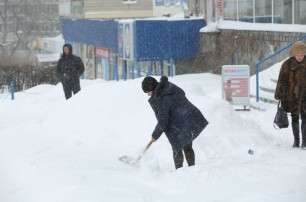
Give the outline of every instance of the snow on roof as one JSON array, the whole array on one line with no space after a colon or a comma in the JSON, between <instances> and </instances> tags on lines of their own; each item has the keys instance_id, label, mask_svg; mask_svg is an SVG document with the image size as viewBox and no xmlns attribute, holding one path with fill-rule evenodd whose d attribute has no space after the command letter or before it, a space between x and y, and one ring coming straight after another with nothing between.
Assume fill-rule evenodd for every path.
<instances>
[{"instance_id":1,"label":"snow on roof","mask_svg":"<svg viewBox=\"0 0 306 202\"><path fill-rule=\"evenodd\" d=\"M282 24L262 23L252 23L235 21L223 20L219 20L221 21L213 22L209 22L207 26L202 28L199 32L216 32L220 30L221 29L242 30L263 31L268 31L287 32L291 32L306 33L306 25L294 24Z\"/></svg>"},{"instance_id":2,"label":"snow on roof","mask_svg":"<svg viewBox=\"0 0 306 202\"><path fill-rule=\"evenodd\" d=\"M51 54L36 54L35 57L36 57L38 62L54 62L59 60L60 56L60 54L53 53Z\"/></svg>"},{"instance_id":3,"label":"snow on roof","mask_svg":"<svg viewBox=\"0 0 306 202\"><path fill-rule=\"evenodd\" d=\"M64 42L64 39L62 34L59 35L54 37L49 37L41 38L44 40L54 41L59 42Z\"/></svg>"}]
</instances>

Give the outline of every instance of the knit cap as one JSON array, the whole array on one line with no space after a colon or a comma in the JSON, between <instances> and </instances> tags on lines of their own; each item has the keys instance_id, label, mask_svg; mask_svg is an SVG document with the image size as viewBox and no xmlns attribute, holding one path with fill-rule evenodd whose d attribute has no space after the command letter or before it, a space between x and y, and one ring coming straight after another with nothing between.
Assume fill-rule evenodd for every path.
<instances>
[{"instance_id":1,"label":"knit cap","mask_svg":"<svg viewBox=\"0 0 306 202\"><path fill-rule=\"evenodd\" d=\"M152 77L148 76L147 77L146 76L142 82L142 88L145 93L152 91L154 91L154 90L156 87L158 83L156 79Z\"/></svg>"}]
</instances>

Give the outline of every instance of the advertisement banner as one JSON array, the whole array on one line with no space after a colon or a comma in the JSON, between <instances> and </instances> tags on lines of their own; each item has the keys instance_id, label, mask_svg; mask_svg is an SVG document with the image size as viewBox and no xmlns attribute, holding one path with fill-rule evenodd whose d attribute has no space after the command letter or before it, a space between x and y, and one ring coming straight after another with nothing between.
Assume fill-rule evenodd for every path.
<instances>
[{"instance_id":1,"label":"advertisement banner","mask_svg":"<svg viewBox=\"0 0 306 202\"><path fill-rule=\"evenodd\" d=\"M118 25L118 56L119 58L123 58L123 33L124 35L123 29L123 25L124 24L120 23Z\"/></svg>"},{"instance_id":2,"label":"advertisement banner","mask_svg":"<svg viewBox=\"0 0 306 202\"><path fill-rule=\"evenodd\" d=\"M118 38L118 56L123 59L130 60L134 59L134 29L133 22L122 22L118 24L119 28L118 33L119 31Z\"/></svg>"},{"instance_id":3,"label":"advertisement banner","mask_svg":"<svg viewBox=\"0 0 306 202\"><path fill-rule=\"evenodd\" d=\"M131 57L131 38L130 36L132 35L131 28L132 30L131 25L130 23L126 23L124 26L125 31L124 40L124 58L126 59L130 59Z\"/></svg>"},{"instance_id":4,"label":"advertisement banner","mask_svg":"<svg viewBox=\"0 0 306 202\"><path fill-rule=\"evenodd\" d=\"M223 19L223 0L218 0L217 2L218 8L219 18L222 19Z\"/></svg>"},{"instance_id":5,"label":"advertisement banner","mask_svg":"<svg viewBox=\"0 0 306 202\"><path fill-rule=\"evenodd\" d=\"M222 67L222 98L226 100L230 103L235 106L249 106L250 104L250 98L249 94L250 90L249 80L250 74L250 67L247 65L225 65L223 66Z\"/></svg>"},{"instance_id":6,"label":"advertisement banner","mask_svg":"<svg viewBox=\"0 0 306 202\"><path fill-rule=\"evenodd\" d=\"M86 55L85 72L85 79L95 79L95 59L94 46L92 45L88 45L87 48Z\"/></svg>"}]
</instances>

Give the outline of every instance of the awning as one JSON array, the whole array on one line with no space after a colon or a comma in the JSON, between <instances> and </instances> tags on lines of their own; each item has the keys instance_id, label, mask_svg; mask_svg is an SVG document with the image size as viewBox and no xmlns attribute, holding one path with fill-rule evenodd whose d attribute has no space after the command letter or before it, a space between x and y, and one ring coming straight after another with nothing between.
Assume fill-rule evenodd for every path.
<instances>
[{"instance_id":1,"label":"awning","mask_svg":"<svg viewBox=\"0 0 306 202\"><path fill-rule=\"evenodd\" d=\"M53 54L36 54L35 57L37 61L37 62L41 63L42 62L54 62L59 60L60 56L60 54L55 54L51 53Z\"/></svg>"}]
</instances>

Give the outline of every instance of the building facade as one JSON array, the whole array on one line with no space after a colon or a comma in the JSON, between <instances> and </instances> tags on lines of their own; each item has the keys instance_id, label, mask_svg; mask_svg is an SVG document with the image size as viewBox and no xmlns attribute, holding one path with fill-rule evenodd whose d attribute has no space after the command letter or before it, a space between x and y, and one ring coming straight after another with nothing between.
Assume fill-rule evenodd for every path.
<instances>
[{"instance_id":1,"label":"building facade","mask_svg":"<svg viewBox=\"0 0 306 202\"><path fill-rule=\"evenodd\" d=\"M59 0L60 6L60 15L67 18L88 18L111 19L141 18L165 16L170 17L182 13L182 11L188 12L188 16L191 15L199 15L203 14L203 1L199 0Z\"/></svg>"},{"instance_id":2,"label":"building facade","mask_svg":"<svg viewBox=\"0 0 306 202\"><path fill-rule=\"evenodd\" d=\"M251 0L209 0L216 5L217 10L220 17L226 20L233 20L249 22L277 23L282 24L306 24L306 0L263 0L259 1Z\"/></svg>"},{"instance_id":3,"label":"building facade","mask_svg":"<svg viewBox=\"0 0 306 202\"><path fill-rule=\"evenodd\" d=\"M66 42L73 44L73 52L77 55L81 57L84 62L85 68L84 79L95 79L100 78L105 80L124 79L131 79L147 75L175 75L176 68L173 62L178 59L187 59L195 57L199 48L200 40L200 35L199 31L205 24L204 19L191 19L185 20L181 19L171 20L165 18L161 20L152 19L114 20L88 19L62 19L63 36Z\"/></svg>"},{"instance_id":4,"label":"building facade","mask_svg":"<svg viewBox=\"0 0 306 202\"><path fill-rule=\"evenodd\" d=\"M306 0L264 0L260 1L250 0L208 0L206 10L208 23L220 20L225 23L228 20L239 22L240 28L221 28L214 31L204 31L201 35L201 52L193 68L199 68L199 71L207 71L220 73L222 65L227 64L233 65L242 64L248 64L251 68L251 74L256 74L256 63L257 63L302 37L306 34ZM289 56L289 47L282 53L267 62L262 70L270 66L275 63L283 60ZM254 27L262 27L258 30L252 28L254 22ZM268 28L273 26L273 30ZM240 22L249 22L244 24ZM255 23L261 23L256 26Z\"/></svg>"},{"instance_id":5,"label":"building facade","mask_svg":"<svg viewBox=\"0 0 306 202\"><path fill-rule=\"evenodd\" d=\"M102 19L137 18L144 18L153 16L153 7L152 0L143 0L139 1L133 0L60 0L60 15L67 18L97 18Z\"/></svg>"}]
</instances>

